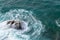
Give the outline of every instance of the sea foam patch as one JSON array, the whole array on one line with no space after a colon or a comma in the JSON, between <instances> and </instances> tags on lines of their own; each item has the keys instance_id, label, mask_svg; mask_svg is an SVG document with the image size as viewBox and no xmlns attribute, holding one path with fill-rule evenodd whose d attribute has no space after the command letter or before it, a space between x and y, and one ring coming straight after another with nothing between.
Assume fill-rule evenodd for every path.
<instances>
[{"instance_id":1,"label":"sea foam patch","mask_svg":"<svg viewBox=\"0 0 60 40\"><path fill-rule=\"evenodd\" d=\"M55 21L57 26L60 27L60 18Z\"/></svg>"},{"instance_id":2,"label":"sea foam patch","mask_svg":"<svg viewBox=\"0 0 60 40\"><path fill-rule=\"evenodd\" d=\"M17 40L17 39L15 39L15 36L19 35L20 36L24 38L26 38L27 37L27 35L24 35L24 34L22 35L22 33L26 32L27 30L30 30L28 29L28 24L26 22L23 21L21 22L22 25L20 25L24 28L23 30L17 30L17 29L10 28L11 25L10 24L9 25L7 24L8 21L5 21L0 23L0 33L1 35L0 35L1 40L3 40L5 38L6 40L11 40L12 39L12 40ZM12 20L11 20L12 21ZM17 37L16 37L17 38ZM7 39L6 38L7 38ZM18 40L19 40L19 39Z\"/></svg>"},{"instance_id":3,"label":"sea foam patch","mask_svg":"<svg viewBox=\"0 0 60 40\"><path fill-rule=\"evenodd\" d=\"M4 16L2 13L0 16L1 16L0 19L0 23L1 21L0 26L1 24L0 29L0 40L33 40L37 39L37 40L41 37L38 36L40 35L44 25L42 23L40 20L35 19L35 18L32 14L34 13L32 11L28 11L24 9L13 9L15 10L10 10L10 11L5 13ZM23 29L24 30L17 30L13 28L8 28L10 27L10 23L9 25L6 25L6 24L8 20L15 20L19 21L17 20L21 21L21 22Z\"/></svg>"}]
</instances>

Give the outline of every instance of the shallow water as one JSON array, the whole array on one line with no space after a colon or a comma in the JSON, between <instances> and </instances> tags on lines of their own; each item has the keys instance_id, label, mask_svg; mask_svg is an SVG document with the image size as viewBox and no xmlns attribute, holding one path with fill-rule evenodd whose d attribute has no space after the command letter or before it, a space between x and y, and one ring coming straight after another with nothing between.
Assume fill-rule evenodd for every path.
<instances>
[{"instance_id":1,"label":"shallow water","mask_svg":"<svg viewBox=\"0 0 60 40\"><path fill-rule=\"evenodd\" d=\"M59 40L60 38L60 0L16 0L18 1L14 0L0 0L0 22L2 22L8 20L22 20L28 23L29 30L28 30L22 34L18 34L20 33L16 30L10 31L8 32L6 31L6 34L4 34L4 31L6 30L1 31L0 30L1 34L0 33L1 37L0 35L1 40L9 40L10 37L10 40ZM4 38L3 35L4 35L6 36ZM8 33L10 32L10 34ZM10 36L7 36L8 35Z\"/></svg>"}]
</instances>

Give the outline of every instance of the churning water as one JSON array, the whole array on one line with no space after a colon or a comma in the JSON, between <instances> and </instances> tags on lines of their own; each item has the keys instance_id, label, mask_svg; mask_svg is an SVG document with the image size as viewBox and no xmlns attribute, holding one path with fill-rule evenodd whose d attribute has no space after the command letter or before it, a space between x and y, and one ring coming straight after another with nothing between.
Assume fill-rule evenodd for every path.
<instances>
[{"instance_id":1,"label":"churning water","mask_svg":"<svg viewBox=\"0 0 60 40\"><path fill-rule=\"evenodd\" d=\"M60 40L60 0L0 0L0 40ZM26 24L26 26L23 26L27 29L25 30L17 30L9 28L6 28L6 25L3 25L7 22L4 22L9 20L17 20L24 21ZM8 25L7 27L9 27Z\"/></svg>"},{"instance_id":2,"label":"churning water","mask_svg":"<svg viewBox=\"0 0 60 40\"><path fill-rule=\"evenodd\" d=\"M3 24L6 23L3 21L11 20L22 20L26 22L27 26L28 27L24 26L24 27L28 28L28 29L24 31L12 29L6 28L2 28L1 26L0 30L1 28L0 33L0 40L37 40L38 39L39 40L43 27L43 25L41 21L35 19L32 14L34 13L32 11L28 11L24 9L16 9L14 10L10 10L10 11L5 13L4 15L2 14L0 14L0 20L1 24L0 25L4 25ZM5 24L4 27L6 27ZM4 22L4 23L1 23L3 22Z\"/></svg>"}]
</instances>

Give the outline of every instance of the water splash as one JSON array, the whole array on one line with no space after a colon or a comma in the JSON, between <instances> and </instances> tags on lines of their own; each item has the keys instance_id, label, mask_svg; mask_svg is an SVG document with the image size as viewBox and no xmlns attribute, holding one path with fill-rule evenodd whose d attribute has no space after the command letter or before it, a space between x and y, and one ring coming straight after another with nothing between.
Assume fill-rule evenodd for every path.
<instances>
[{"instance_id":1,"label":"water splash","mask_svg":"<svg viewBox=\"0 0 60 40\"><path fill-rule=\"evenodd\" d=\"M27 27L28 27L28 30L26 30L25 32L22 33L20 33L21 31L18 30L15 30L15 29L5 29L0 31L0 33L3 33L3 35L0 34L0 37L2 37L2 38L0 38L1 40L35 40L35 39L40 40L40 39L36 39L41 37L39 37L43 28L43 25L41 21L35 19L32 14L34 13L32 11L28 11L24 9L15 9L15 10L10 10L9 12L6 12L4 15L3 14L0 14L0 18L1 19L0 22L7 21L7 20L20 20L20 21L25 21L27 23L28 26ZM3 33L4 31L5 33ZM3 37L4 34L4 37ZM3 32L2 31L3 31Z\"/></svg>"}]
</instances>

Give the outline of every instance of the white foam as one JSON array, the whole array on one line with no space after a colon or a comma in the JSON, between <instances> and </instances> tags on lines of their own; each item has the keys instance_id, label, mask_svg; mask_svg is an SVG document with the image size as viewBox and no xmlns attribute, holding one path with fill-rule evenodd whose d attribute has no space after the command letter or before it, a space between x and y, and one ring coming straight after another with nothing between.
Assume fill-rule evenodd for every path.
<instances>
[{"instance_id":1,"label":"white foam","mask_svg":"<svg viewBox=\"0 0 60 40\"><path fill-rule=\"evenodd\" d=\"M60 20L57 20L55 21L57 26L60 27Z\"/></svg>"},{"instance_id":2,"label":"white foam","mask_svg":"<svg viewBox=\"0 0 60 40\"><path fill-rule=\"evenodd\" d=\"M1 18L4 18L0 21L2 21L0 24L1 26L0 27L1 31L0 31L2 34L2 35L0 35L1 36L2 36L2 39L0 37L1 40L3 39L6 38L5 40L30 40L30 37L34 38L38 37L41 33L42 28L42 24L41 21L37 21L35 18L34 16L33 18L32 11L29 11L22 9L15 10L17 9L13 10L10 10L8 13L7 11L5 15L1 15L0 19ZM22 27L25 29L23 30L18 30L11 28L8 27L11 25L6 25L6 24L8 20L16 20L21 21ZM30 30L35 30L29 35L24 33L26 32L26 33L30 31ZM3 38L3 37L3 33L5 37ZM6 33L7 34L4 33L5 31ZM29 29L32 28L34 29ZM29 25L29 23L30 23L30 24ZM2 33L2 31L3 31L3 32Z\"/></svg>"}]
</instances>

